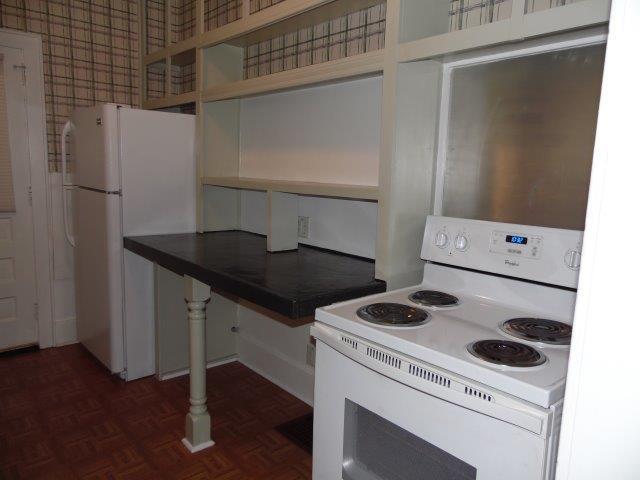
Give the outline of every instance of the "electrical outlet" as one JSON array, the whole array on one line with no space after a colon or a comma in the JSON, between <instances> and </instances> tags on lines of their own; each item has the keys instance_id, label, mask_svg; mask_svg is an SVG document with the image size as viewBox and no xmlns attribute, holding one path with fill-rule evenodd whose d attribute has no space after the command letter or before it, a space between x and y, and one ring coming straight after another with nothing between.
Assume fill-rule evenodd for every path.
<instances>
[{"instance_id":1,"label":"electrical outlet","mask_svg":"<svg viewBox=\"0 0 640 480\"><path fill-rule=\"evenodd\" d=\"M315 366L315 358L316 350L314 345L310 343L307 345L306 360L307 364L311 366Z\"/></svg>"},{"instance_id":2,"label":"electrical outlet","mask_svg":"<svg viewBox=\"0 0 640 480\"><path fill-rule=\"evenodd\" d=\"M309 238L309 234L310 218L306 216L298 216L298 237L301 238Z\"/></svg>"}]
</instances>

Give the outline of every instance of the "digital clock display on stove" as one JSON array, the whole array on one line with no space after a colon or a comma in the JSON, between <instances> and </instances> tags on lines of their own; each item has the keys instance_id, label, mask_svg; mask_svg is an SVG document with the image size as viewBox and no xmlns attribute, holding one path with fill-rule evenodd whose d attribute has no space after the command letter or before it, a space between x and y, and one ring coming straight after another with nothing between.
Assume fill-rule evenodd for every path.
<instances>
[{"instance_id":1,"label":"digital clock display on stove","mask_svg":"<svg viewBox=\"0 0 640 480\"><path fill-rule=\"evenodd\" d=\"M528 242L528 238L523 236L513 235L506 235L506 242L509 243L513 244L526 245Z\"/></svg>"}]
</instances>

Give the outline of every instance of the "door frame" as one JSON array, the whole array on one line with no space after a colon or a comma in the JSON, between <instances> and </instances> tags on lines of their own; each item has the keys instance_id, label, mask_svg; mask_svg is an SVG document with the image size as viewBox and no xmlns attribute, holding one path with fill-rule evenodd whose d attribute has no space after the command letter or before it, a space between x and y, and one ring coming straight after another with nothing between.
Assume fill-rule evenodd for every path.
<instances>
[{"instance_id":1,"label":"door frame","mask_svg":"<svg viewBox=\"0 0 640 480\"><path fill-rule=\"evenodd\" d=\"M640 323L632 306L637 298L638 273L640 258L626 239L632 239L640 235L636 207L637 189L640 182L640 165L637 161L638 140L637 117L640 106L640 93L637 88L640 77L640 61L636 50L640 37L640 3L636 0L613 0L597 126L576 306L573 328L559 447L556 480L567 480L613 478L620 480L637 479L640 471L638 448L640 441L640 385L637 381L637 340L640 335ZM632 301L610 302L611 295ZM606 329L602 325L612 325L616 328Z\"/></svg>"},{"instance_id":2,"label":"door frame","mask_svg":"<svg viewBox=\"0 0 640 480\"><path fill-rule=\"evenodd\" d=\"M26 76L26 83L25 87L27 104L28 143L31 177L33 230L34 238L34 257L38 310L37 326L38 330L38 341L40 348L50 347L54 344L52 291L53 279L51 224L48 213L51 207L48 180L47 146L42 42L41 35L12 30L0 27L0 45L22 49Z\"/></svg>"}]
</instances>

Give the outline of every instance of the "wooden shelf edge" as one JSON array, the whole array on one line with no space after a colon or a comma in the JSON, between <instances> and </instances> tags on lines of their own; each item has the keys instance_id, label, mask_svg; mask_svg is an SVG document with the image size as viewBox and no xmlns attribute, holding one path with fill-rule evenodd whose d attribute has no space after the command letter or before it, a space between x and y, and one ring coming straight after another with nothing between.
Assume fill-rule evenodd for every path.
<instances>
[{"instance_id":1,"label":"wooden shelf edge","mask_svg":"<svg viewBox=\"0 0 640 480\"><path fill-rule=\"evenodd\" d=\"M204 185L263 191L276 191L278 192L344 198L349 198L365 200L378 200L378 186L325 183L298 181L278 180L232 177L201 177L201 184Z\"/></svg>"},{"instance_id":2,"label":"wooden shelf edge","mask_svg":"<svg viewBox=\"0 0 640 480\"><path fill-rule=\"evenodd\" d=\"M170 46L145 55L143 61L145 65L156 63L165 60L165 59L198 47L199 43L199 37L191 37L191 38L181 41Z\"/></svg>"},{"instance_id":3,"label":"wooden shelf edge","mask_svg":"<svg viewBox=\"0 0 640 480\"><path fill-rule=\"evenodd\" d=\"M497 22L455 31L399 44L397 60L401 63L422 60L464 51L517 40L514 35L512 22L507 20Z\"/></svg>"},{"instance_id":4,"label":"wooden shelf edge","mask_svg":"<svg viewBox=\"0 0 640 480\"><path fill-rule=\"evenodd\" d=\"M610 13L610 0L583 0L578 2L518 16L512 18L467 29L446 33L399 44L397 60L401 63L422 60L484 47L527 39L532 37L550 34L557 34L571 30L606 24Z\"/></svg>"},{"instance_id":5,"label":"wooden shelf edge","mask_svg":"<svg viewBox=\"0 0 640 480\"><path fill-rule=\"evenodd\" d=\"M208 88L202 91L201 101L208 102L238 98L261 94L271 93L328 82L370 75L382 72L383 68L384 51L383 49L349 57L267 75Z\"/></svg>"},{"instance_id":6,"label":"wooden shelf edge","mask_svg":"<svg viewBox=\"0 0 640 480\"><path fill-rule=\"evenodd\" d=\"M522 37L527 38L592 26L602 25L608 23L611 5L609 0L582 0L579 2L560 6L524 15Z\"/></svg>"},{"instance_id":7,"label":"wooden shelf edge","mask_svg":"<svg viewBox=\"0 0 640 480\"><path fill-rule=\"evenodd\" d=\"M163 108L168 108L195 102L198 100L197 92L189 92L179 95L172 95L156 99L150 99L142 101L142 108L151 110Z\"/></svg>"}]
</instances>

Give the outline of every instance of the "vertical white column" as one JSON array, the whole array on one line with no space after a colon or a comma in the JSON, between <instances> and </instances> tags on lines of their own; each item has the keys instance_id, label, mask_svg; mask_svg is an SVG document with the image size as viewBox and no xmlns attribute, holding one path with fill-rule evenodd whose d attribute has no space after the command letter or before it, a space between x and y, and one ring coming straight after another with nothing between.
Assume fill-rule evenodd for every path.
<instances>
[{"instance_id":1,"label":"vertical white column","mask_svg":"<svg viewBox=\"0 0 640 480\"><path fill-rule=\"evenodd\" d=\"M189 332L190 390L190 409L186 416L185 437L181 442L193 453L207 448L215 444L211 439L211 429L210 416L207 410L206 401L206 348L205 323L206 315L205 311L206 305L210 299L210 287L188 276L184 276L185 298L188 310Z\"/></svg>"}]
</instances>

